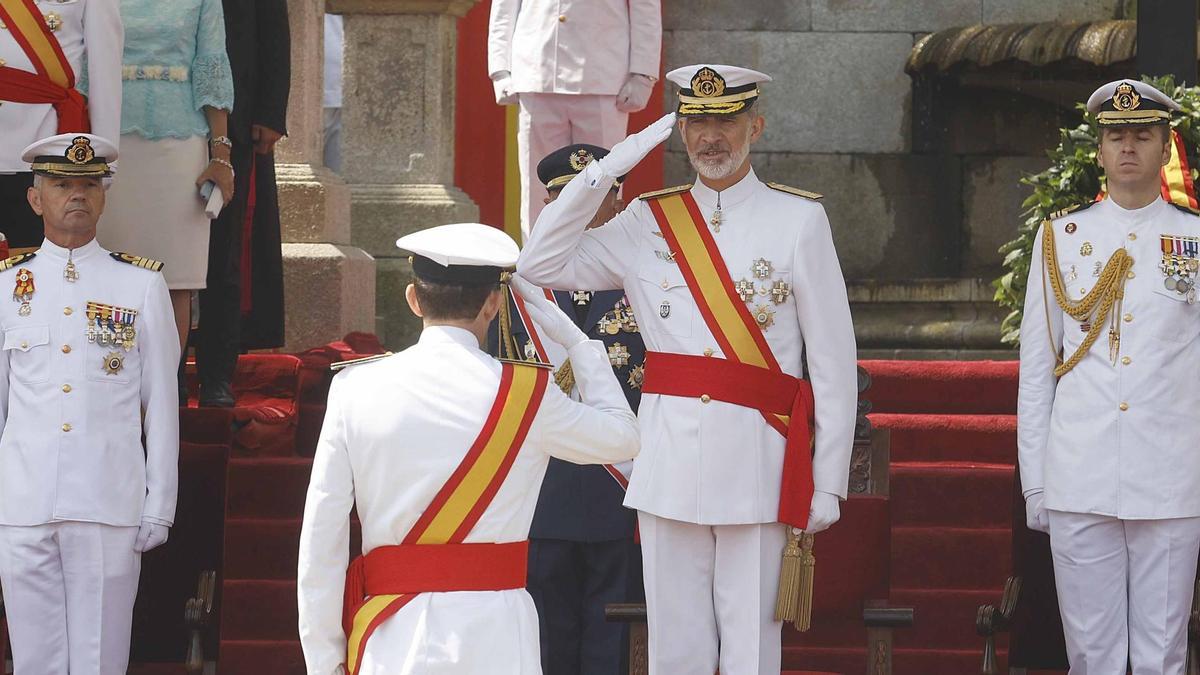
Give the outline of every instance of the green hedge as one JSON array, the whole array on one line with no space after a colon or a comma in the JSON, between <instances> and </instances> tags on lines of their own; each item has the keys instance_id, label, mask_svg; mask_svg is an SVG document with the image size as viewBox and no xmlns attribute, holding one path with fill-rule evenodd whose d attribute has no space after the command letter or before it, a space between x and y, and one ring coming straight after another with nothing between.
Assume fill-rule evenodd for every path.
<instances>
[{"instance_id":1,"label":"green hedge","mask_svg":"<svg viewBox=\"0 0 1200 675\"><path fill-rule=\"evenodd\" d=\"M1018 237L999 248L1006 272L993 282L996 303L1011 310L1003 321L1001 328L1003 343L1018 346L1025 290L1034 240L1041 223L1058 210L1093 200L1100 190L1101 171L1096 161L1097 135L1094 117L1087 113L1084 103L1078 107L1084 122L1075 128L1060 129L1060 143L1048 153L1051 164L1045 171L1022 178L1022 183L1033 187L1033 194L1023 202L1025 220L1018 229ZM1171 76L1143 80L1173 98L1183 107L1172 123L1183 139L1189 155L1188 162L1193 180L1198 180L1198 174L1194 154L1200 146L1200 87L1185 88L1176 86Z\"/></svg>"}]
</instances>

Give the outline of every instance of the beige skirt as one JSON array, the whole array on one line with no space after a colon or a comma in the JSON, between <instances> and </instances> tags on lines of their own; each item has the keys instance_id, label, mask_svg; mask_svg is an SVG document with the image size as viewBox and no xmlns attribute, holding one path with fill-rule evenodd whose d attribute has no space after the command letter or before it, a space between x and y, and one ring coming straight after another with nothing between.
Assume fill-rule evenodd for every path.
<instances>
[{"instance_id":1,"label":"beige skirt","mask_svg":"<svg viewBox=\"0 0 1200 675\"><path fill-rule=\"evenodd\" d=\"M117 170L107 194L105 208L98 225L97 238L102 246L112 251L123 251L162 261L164 278L171 290L200 289L205 288L211 221L207 218L195 181L208 164L207 140L197 135L186 139L147 140L136 134L121 135Z\"/></svg>"}]
</instances>

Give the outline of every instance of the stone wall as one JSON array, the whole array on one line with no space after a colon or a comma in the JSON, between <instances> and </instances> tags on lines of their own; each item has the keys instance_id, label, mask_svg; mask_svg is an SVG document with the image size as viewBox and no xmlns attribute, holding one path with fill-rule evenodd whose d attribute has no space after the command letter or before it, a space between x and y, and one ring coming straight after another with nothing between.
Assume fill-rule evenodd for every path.
<instances>
[{"instance_id":1,"label":"stone wall","mask_svg":"<svg viewBox=\"0 0 1200 675\"><path fill-rule=\"evenodd\" d=\"M969 24L1050 21L1083 21L1112 18L1120 11L1121 0L751 0L664 0L665 69L698 62L737 64L765 71L775 79L763 87L767 129L755 152L759 176L823 193L846 277L892 279L929 277L990 276L1000 267L996 247L1013 236L1027 189L1017 183L1021 174L1044 169L1043 149L1054 140L1054 115L1025 116L1023 105L1001 95L986 99L967 127L947 131L964 140L937 151L913 150L912 121L913 82L902 68L915 41L928 32ZM693 176L677 134L667 148L666 185L690 181Z\"/></svg>"}]
</instances>

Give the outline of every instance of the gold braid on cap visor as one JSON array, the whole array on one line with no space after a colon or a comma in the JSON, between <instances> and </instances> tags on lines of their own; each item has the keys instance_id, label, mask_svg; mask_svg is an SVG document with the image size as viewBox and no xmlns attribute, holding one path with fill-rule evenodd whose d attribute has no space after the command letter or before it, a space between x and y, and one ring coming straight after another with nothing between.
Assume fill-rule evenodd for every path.
<instances>
[{"instance_id":1,"label":"gold braid on cap visor","mask_svg":"<svg viewBox=\"0 0 1200 675\"><path fill-rule=\"evenodd\" d=\"M1102 125L1116 125L1123 124L1127 125L1163 123L1169 121L1171 117L1171 112L1164 110L1127 110L1125 111L1102 111L1097 114L1097 124Z\"/></svg>"},{"instance_id":2,"label":"gold braid on cap visor","mask_svg":"<svg viewBox=\"0 0 1200 675\"><path fill-rule=\"evenodd\" d=\"M49 162L31 163L31 169L34 173L38 173L66 177L105 177L111 175L111 170L108 164L93 164L81 165Z\"/></svg>"},{"instance_id":3,"label":"gold braid on cap visor","mask_svg":"<svg viewBox=\"0 0 1200 675\"><path fill-rule=\"evenodd\" d=\"M713 97L702 97L681 93L679 95L679 106L677 112L681 114L726 114L739 112L749 105L749 103L758 97L760 93L759 89L756 85L753 89L735 94Z\"/></svg>"}]
</instances>

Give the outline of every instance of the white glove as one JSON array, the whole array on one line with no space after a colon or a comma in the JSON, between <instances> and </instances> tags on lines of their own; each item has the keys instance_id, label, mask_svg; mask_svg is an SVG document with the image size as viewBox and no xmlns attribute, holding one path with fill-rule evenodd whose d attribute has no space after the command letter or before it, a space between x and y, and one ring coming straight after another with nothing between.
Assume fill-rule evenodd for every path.
<instances>
[{"instance_id":1,"label":"white glove","mask_svg":"<svg viewBox=\"0 0 1200 675\"><path fill-rule=\"evenodd\" d=\"M1026 515L1027 527L1032 530L1049 534L1049 523L1048 514L1044 504L1044 490L1038 490L1026 496Z\"/></svg>"},{"instance_id":2,"label":"white glove","mask_svg":"<svg viewBox=\"0 0 1200 675\"><path fill-rule=\"evenodd\" d=\"M511 281L512 285L525 301L525 306L532 320L546 337L568 350L577 345L587 341L587 337L576 325L557 305L547 299L541 290L519 276L514 275Z\"/></svg>"},{"instance_id":3,"label":"white glove","mask_svg":"<svg viewBox=\"0 0 1200 675\"><path fill-rule=\"evenodd\" d=\"M644 129L627 137L613 146L606 156L594 163L606 177L616 178L628 173L647 155L671 135L676 119L675 112L667 114Z\"/></svg>"},{"instance_id":4,"label":"white glove","mask_svg":"<svg viewBox=\"0 0 1200 675\"><path fill-rule=\"evenodd\" d=\"M167 541L169 533L169 527L158 523L144 520L141 524L134 546L134 550L142 554L163 544Z\"/></svg>"},{"instance_id":5,"label":"white glove","mask_svg":"<svg viewBox=\"0 0 1200 675\"><path fill-rule=\"evenodd\" d=\"M810 534L815 534L827 529L840 519L840 500L838 496L826 492L816 491L813 495L811 503L808 524L804 531Z\"/></svg>"},{"instance_id":6,"label":"white glove","mask_svg":"<svg viewBox=\"0 0 1200 675\"><path fill-rule=\"evenodd\" d=\"M616 102L617 109L622 112L637 112L646 107L654 86L654 81L646 75L631 73L617 95Z\"/></svg>"},{"instance_id":7,"label":"white glove","mask_svg":"<svg viewBox=\"0 0 1200 675\"><path fill-rule=\"evenodd\" d=\"M509 71L501 71L492 76L496 102L500 105L515 105L518 101L518 97L516 93L512 91L511 75Z\"/></svg>"}]
</instances>

